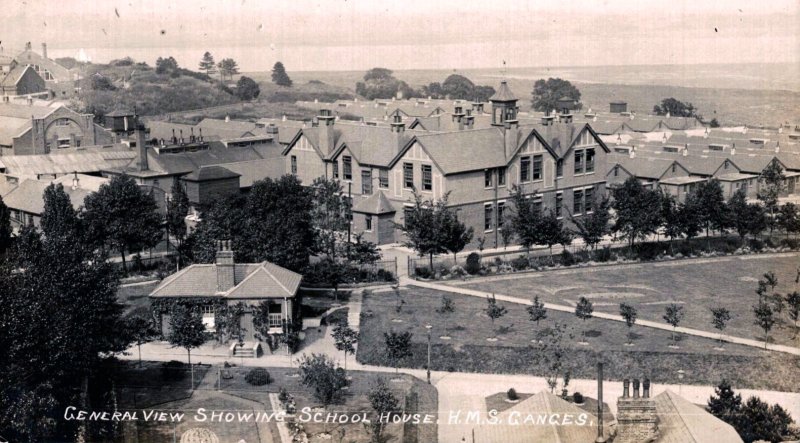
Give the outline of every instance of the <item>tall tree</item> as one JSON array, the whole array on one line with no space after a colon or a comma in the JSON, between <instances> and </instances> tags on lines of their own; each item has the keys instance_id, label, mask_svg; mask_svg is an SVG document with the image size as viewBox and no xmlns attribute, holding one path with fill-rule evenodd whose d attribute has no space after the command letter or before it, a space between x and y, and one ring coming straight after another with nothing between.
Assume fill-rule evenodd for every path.
<instances>
[{"instance_id":1,"label":"tall tree","mask_svg":"<svg viewBox=\"0 0 800 443\"><path fill-rule=\"evenodd\" d=\"M527 307L526 310L529 315L529 319L536 324L536 329L535 333L538 341L539 331L539 322L547 318L547 311L545 307L543 302L540 301L538 296L535 296L532 302L531 306Z\"/></svg>"},{"instance_id":2,"label":"tall tree","mask_svg":"<svg viewBox=\"0 0 800 443\"><path fill-rule=\"evenodd\" d=\"M719 341L722 342L722 334L727 325L727 322L730 321L731 317L730 311L726 308L722 307L718 307L714 308L711 308L712 316L713 316L712 321L714 328L718 330L720 334Z\"/></svg>"},{"instance_id":3,"label":"tall tree","mask_svg":"<svg viewBox=\"0 0 800 443\"><path fill-rule=\"evenodd\" d=\"M438 200L423 200L421 195L414 191L414 206L406 212L404 224L395 224L395 228L399 230L405 234L404 245L415 250L420 257L428 256L431 271L433 271L433 256L447 252L445 242L451 221L455 217L447 206L449 193Z\"/></svg>"},{"instance_id":4,"label":"tall tree","mask_svg":"<svg viewBox=\"0 0 800 443\"><path fill-rule=\"evenodd\" d=\"M672 335L673 343L676 343L676 338L675 331L677 327L680 323L685 313L682 306L673 303L666 306L665 309L665 313L662 318L669 324L673 327Z\"/></svg>"},{"instance_id":5,"label":"tall tree","mask_svg":"<svg viewBox=\"0 0 800 443\"><path fill-rule=\"evenodd\" d=\"M593 306L592 302L585 297L581 296L576 306L574 312L577 317L583 321L585 325L585 321L593 317ZM582 335L585 341L585 326L583 332L582 330Z\"/></svg>"},{"instance_id":6,"label":"tall tree","mask_svg":"<svg viewBox=\"0 0 800 443\"><path fill-rule=\"evenodd\" d=\"M727 227L729 217L728 217L725 205L722 188L718 180L712 179L707 181L699 183L693 192L688 195L686 204L689 205L697 216L698 221L705 231L708 238L711 230L722 231Z\"/></svg>"},{"instance_id":7,"label":"tall tree","mask_svg":"<svg viewBox=\"0 0 800 443\"><path fill-rule=\"evenodd\" d=\"M238 63L234 59L230 58L224 58L219 62L218 66L220 74L223 80L227 77L228 79L232 80L233 76L239 74Z\"/></svg>"},{"instance_id":8,"label":"tall tree","mask_svg":"<svg viewBox=\"0 0 800 443\"><path fill-rule=\"evenodd\" d=\"M300 360L299 366L302 384L312 389L315 398L325 407L340 400L342 395L342 390L347 384L346 372L336 367L332 359L326 355L322 354L313 354L310 356L304 355Z\"/></svg>"},{"instance_id":9,"label":"tall tree","mask_svg":"<svg viewBox=\"0 0 800 443\"><path fill-rule=\"evenodd\" d=\"M252 78L245 76L241 76L236 84L235 94L240 100L244 101L248 101L256 99L260 94L260 88L257 82L255 82Z\"/></svg>"},{"instance_id":10,"label":"tall tree","mask_svg":"<svg viewBox=\"0 0 800 443\"><path fill-rule=\"evenodd\" d=\"M629 344L631 344L631 329L635 323L637 316L637 312L636 308L630 305L625 303L620 303L620 314L625 321L628 331Z\"/></svg>"},{"instance_id":11,"label":"tall tree","mask_svg":"<svg viewBox=\"0 0 800 443\"><path fill-rule=\"evenodd\" d=\"M761 173L759 177L759 190L757 196L759 200L763 202L764 207L768 214L768 218L767 222L771 235L775 226L776 218L779 209L778 200L779 196L786 190L786 179L783 168L777 160L773 160Z\"/></svg>"},{"instance_id":12,"label":"tall tree","mask_svg":"<svg viewBox=\"0 0 800 443\"><path fill-rule=\"evenodd\" d=\"M572 242L572 232L564 226L562 221L553 210L548 210L543 215L540 221L538 229L539 234L542 243L548 246L551 257L552 255L552 247L557 244L566 246Z\"/></svg>"},{"instance_id":13,"label":"tall tree","mask_svg":"<svg viewBox=\"0 0 800 443\"><path fill-rule=\"evenodd\" d=\"M735 393L727 380L723 379L715 389L715 393L711 396L707 402L707 410L716 417L736 427L742 405L741 395Z\"/></svg>"},{"instance_id":14,"label":"tall tree","mask_svg":"<svg viewBox=\"0 0 800 443\"><path fill-rule=\"evenodd\" d=\"M332 335L334 339L334 343L337 350L344 352L344 369L347 370L347 355L350 354L354 355L356 351L355 344L358 342L359 336L358 332L354 330L345 324L339 323L335 327Z\"/></svg>"},{"instance_id":15,"label":"tall tree","mask_svg":"<svg viewBox=\"0 0 800 443\"><path fill-rule=\"evenodd\" d=\"M596 250L597 245L601 242L604 236L608 235L611 231L611 223L610 225L611 216L609 210L611 206L610 201L607 197L603 197L597 205L593 205L593 211L589 214L582 217L574 217L570 214L572 220L575 226L575 232L589 248Z\"/></svg>"},{"instance_id":16,"label":"tall tree","mask_svg":"<svg viewBox=\"0 0 800 443\"><path fill-rule=\"evenodd\" d=\"M748 234L755 236L762 232L767 227L767 219L763 207L757 203L748 203L746 200L746 192L744 188L741 188L734 193L727 203L728 225L739 234L740 238L744 240Z\"/></svg>"},{"instance_id":17,"label":"tall tree","mask_svg":"<svg viewBox=\"0 0 800 443\"><path fill-rule=\"evenodd\" d=\"M696 117L701 118L701 116L696 108L690 103L685 103L673 98L664 98L660 104L654 106L653 111L655 115L663 116L668 114L674 117Z\"/></svg>"},{"instance_id":18,"label":"tall tree","mask_svg":"<svg viewBox=\"0 0 800 443\"><path fill-rule=\"evenodd\" d=\"M10 222L10 211L0 196L0 255L4 254L11 244L11 238L12 230Z\"/></svg>"},{"instance_id":19,"label":"tall tree","mask_svg":"<svg viewBox=\"0 0 800 443\"><path fill-rule=\"evenodd\" d=\"M661 217L663 224L664 234L669 238L670 252L673 253L673 240L681 237L684 233L685 225L682 219L683 215L681 210L681 206L673 195L662 191L661 194Z\"/></svg>"},{"instance_id":20,"label":"tall tree","mask_svg":"<svg viewBox=\"0 0 800 443\"><path fill-rule=\"evenodd\" d=\"M109 183L103 184L97 192L88 195L84 201L85 207L84 218L88 226L90 237L103 246L107 246L119 252L122 259L123 268L126 272L126 254L139 252L146 248L154 246L161 240L161 217L157 210L157 205L152 195L144 192L131 177L123 174L113 177Z\"/></svg>"},{"instance_id":21,"label":"tall tree","mask_svg":"<svg viewBox=\"0 0 800 443\"><path fill-rule=\"evenodd\" d=\"M531 195L526 195L521 187L514 186L512 194L513 209L509 212L508 219L509 223L504 224L504 228L509 228L514 232L520 243L529 253L530 249L533 245L541 243L541 232L539 229L543 216L541 208L535 203L536 191Z\"/></svg>"},{"instance_id":22,"label":"tall tree","mask_svg":"<svg viewBox=\"0 0 800 443\"><path fill-rule=\"evenodd\" d=\"M352 218L352 205L350 199L344 191L340 182L336 180L319 177L314 180L311 187L312 197L312 205L310 214L315 235L315 252L325 254L332 258L336 256L338 243L344 240Z\"/></svg>"},{"instance_id":23,"label":"tall tree","mask_svg":"<svg viewBox=\"0 0 800 443\"><path fill-rule=\"evenodd\" d=\"M786 232L787 237L791 234L796 234L800 233L800 207L791 202L788 202L781 206L779 212L777 220L777 226Z\"/></svg>"},{"instance_id":24,"label":"tall tree","mask_svg":"<svg viewBox=\"0 0 800 443\"><path fill-rule=\"evenodd\" d=\"M78 215L72 205L70 198L64 190L63 185L59 184L50 184L45 190L43 195L44 205L40 226L45 237L52 241L64 241L75 242L81 235ZM80 246L81 241L78 244L74 246Z\"/></svg>"},{"instance_id":25,"label":"tall tree","mask_svg":"<svg viewBox=\"0 0 800 443\"><path fill-rule=\"evenodd\" d=\"M757 305L753 306L753 310L755 317L754 324L764 330L764 346L766 350L769 337L769 333L776 321L772 307L764 301L760 301Z\"/></svg>"},{"instance_id":26,"label":"tall tree","mask_svg":"<svg viewBox=\"0 0 800 443\"><path fill-rule=\"evenodd\" d=\"M532 94L532 107L535 111L544 112L548 112L558 108L558 102L560 98L567 97L579 103L574 108L581 109L582 105L580 102L581 96L581 92L573 85L569 81L558 78L549 78L546 80L540 79L535 82Z\"/></svg>"},{"instance_id":27,"label":"tall tree","mask_svg":"<svg viewBox=\"0 0 800 443\"><path fill-rule=\"evenodd\" d=\"M613 229L628 241L632 249L636 239L646 239L650 235L656 232L661 223L661 198L658 191L645 188L635 177L630 177L619 187L613 190L614 201L612 206L616 213L616 221Z\"/></svg>"},{"instance_id":28,"label":"tall tree","mask_svg":"<svg viewBox=\"0 0 800 443\"><path fill-rule=\"evenodd\" d=\"M467 228L464 223L459 220L455 212L449 210L443 213L444 219L444 225L442 230L444 235L443 243L446 250L453 254L454 258L454 264L457 264L457 254L461 251L472 241L474 234L474 229L471 227Z\"/></svg>"},{"instance_id":29,"label":"tall tree","mask_svg":"<svg viewBox=\"0 0 800 443\"><path fill-rule=\"evenodd\" d=\"M411 350L411 340L413 335L408 331L400 333L394 331L384 332L384 338L387 356L392 361L396 374L398 370L399 361L406 357L412 355Z\"/></svg>"},{"instance_id":30,"label":"tall tree","mask_svg":"<svg viewBox=\"0 0 800 443\"><path fill-rule=\"evenodd\" d=\"M286 72L284 65L279 60L273 66L271 78L272 82L280 86L290 87L294 84Z\"/></svg>"},{"instance_id":31,"label":"tall tree","mask_svg":"<svg viewBox=\"0 0 800 443\"><path fill-rule=\"evenodd\" d=\"M216 72L216 64L214 58L210 52L206 51L203 56L199 64L199 69L205 73L210 76L211 74Z\"/></svg>"},{"instance_id":32,"label":"tall tree","mask_svg":"<svg viewBox=\"0 0 800 443\"><path fill-rule=\"evenodd\" d=\"M182 348L187 351L188 364L190 368L191 378L191 389L194 390L194 376L193 367L191 361L191 350L200 347L208 340L208 336L200 314L197 310L181 305L175 305L171 311L169 320L170 332L167 339L173 346Z\"/></svg>"},{"instance_id":33,"label":"tall tree","mask_svg":"<svg viewBox=\"0 0 800 443\"><path fill-rule=\"evenodd\" d=\"M180 247L187 234L186 218L189 211L190 203L183 185L179 180L174 180L171 189L171 197L168 202L167 206L166 223L169 234L175 237Z\"/></svg>"}]
</instances>

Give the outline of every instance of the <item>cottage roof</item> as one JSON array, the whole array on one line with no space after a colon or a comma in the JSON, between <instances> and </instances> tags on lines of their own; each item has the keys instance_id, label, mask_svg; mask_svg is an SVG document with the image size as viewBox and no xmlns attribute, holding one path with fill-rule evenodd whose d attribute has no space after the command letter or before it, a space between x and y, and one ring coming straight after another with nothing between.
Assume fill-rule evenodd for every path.
<instances>
[{"instance_id":1,"label":"cottage roof","mask_svg":"<svg viewBox=\"0 0 800 443\"><path fill-rule=\"evenodd\" d=\"M16 65L10 70L8 74L0 79L0 86L13 86L17 84L28 70L31 69L34 74L38 76L30 65Z\"/></svg>"},{"instance_id":2,"label":"cottage roof","mask_svg":"<svg viewBox=\"0 0 800 443\"><path fill-rule=\"evenodd\" d=\"M684 443L720 441L734 443L743 441L732 426L719 419L700 407L679 396L670 390L667 390L653 398L659 422L658 428L659 434L656 443Z\"/></svg>"},{"instance_id":3,"label":"cottage roof","mask_svg":"<svg viewBox=\"0 0 800 443\"><path fill-rule=\"evenodd\" d=\"M277 298L294 297L298 291L302 276L289 270L266 261L261 263L234 264L234 279L235 285L223 292L218 291L217 264L194 264L167 278L151 292L150 297L208 297L215 296L227 298Z\"/></svg>"},{"instance_id":4,"label":"cottage roof","mask_svg":"<svg viewBox=\"0 0 800 443\"><path fill-rule=\"evenodd\" d=\"M358 202L353 208L353 212L375 215L379 215L396 212L390 201L386 196L382 190L377 192Z\"/></svg>"},{"instance_id":5,"label":"cottage roof","mask_svg":"<svg viewBox=\"0 0 800 443\"><path fill-rule=\"evenodd\" d=\"M45 190L51 183L47 181L29 179L25 179L14 189L7 194L3 199L5 204L10 208L23 211L27 213L39 215L44 211L44 199L43 195ZM64 186L64 191L70 198L73 208L77 209L82 206L86 197L94 191L81 187L74 189L70 186Z\"/></svg>"}]
</instances>

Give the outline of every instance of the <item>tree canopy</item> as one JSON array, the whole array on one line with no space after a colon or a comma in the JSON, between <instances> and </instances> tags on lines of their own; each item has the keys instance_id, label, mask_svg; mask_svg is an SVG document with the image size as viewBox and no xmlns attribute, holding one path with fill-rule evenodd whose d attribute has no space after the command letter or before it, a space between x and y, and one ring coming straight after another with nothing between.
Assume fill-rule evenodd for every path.
<instances>
[{"instance_id":1,"label":"tree canopy","mask_svg":"<svg viewBox=\"0 0 800 443\"><path fill-rule=\"evenodd\" d=\"M429 96L436 99L457 99L483 102L487 101L495 92L494 88L490 86L483 86L475 85L471 80L464 76L457 74L452 74L447 77L443 83L434 82L422 87L420 91L420 95L425 96Z\"/></svg>"},{"instance_id":2,"label":"tree canopy","mask_svg":"<svg viewBox=\"0 0 800 443\"><path fill-rule=\"evenodd\" d=\"M282 62L278 61L273 66L271 78L272 82L280 86L290 87L294 84L288 75Z\"/></svg>"},{"instance_id":3,"label":"tree canopy","mask_svg":"<svg viewBox=\"0 0 800 443\"><path fill-rule=\"evenodd\" d=\"M654 115L664 116L668 114L671 116L680 117L695 117L702 118L692 103L687 102L685 103L674 98L666 98L661 101L661 103L654 106L653 111Z\"/></svg>"},{"instance_id":4,"label":"tree canopy","mask_svg":"<svg viewBox=\"0 0 800 443\"><path fill-rule=\"evenodd\" d=\"M567 97L579 103L574 108L581 109L583 105L580 103L581 93L570 81L557 78L548 78L547 80L541 79L537 80L534 84L534 88L532 92L532 107L535 111L544 112L551 111L555 109L558 110L558 100L564 97Z\"/></svg>"},{"instance_id":5,"label":"tree canopy","mask_svg":"<svg viewBox=\"0 0 800 443\"><path fill-rule=\"evenodd\" d=\"M621 234L623 238L627 239L632 247L636 239L645 239L649 235L655 233L661 222L660 210L661 206L661 194L657 191L645 188L635 177L630 177L619 187L613 190L614 201L612 206L616 213L617 218L615 224L614 229Z\"/></svg>"},{"instance_id":6,"label":"tree canopy","mask_svg":"<svg viewBox=\"0 0 800 443\"><path fill-rule=\"evenodd\" d=\"M357 82L356 87L356 93L361 96L369 100L378 99L390 99L399 95L403 98L410 98L415 96L414 90L405 82L394 77L391 70L383 68L373 68L366 72L363 78L363 82Z\"/></svg>"},{"instance_id":7,"label":"tree canopy","mask_svg":"<svg viewBox=\"0 0 800 443\"><path fill-rule=\"evenodd\" d=\"M239 70L238 63L234 59L230 58L225 58L219 62L218 66L220 74L223 80L227 77L228 79L232 79L234 75L239 74Z\"/></svg>"},{"instance_id":8,"label":"tree canopy","mask_svg":"<svg viewBox=\"0 0 800 443\"><path fill-rule=\"evenodd\" d=\"M210 52L206 51L203 56L203 57L199 63L199 69L205 73L210 76L211 74L216 72L216 64L214 58Z\"/></svg>"},{"instance_id":9,"label":"tree canopy","mask_svg":"<svg viewBox=\"0 0 800 443\"><path fill-rule=\"evenodd\" d=\"M242 76L237 82L236 86L235 91L236 96L241 100L245 101L249 101L257 98L260 94L260 88L258 84L251 78L246 76Z\"/></svg>"}]
</instances>

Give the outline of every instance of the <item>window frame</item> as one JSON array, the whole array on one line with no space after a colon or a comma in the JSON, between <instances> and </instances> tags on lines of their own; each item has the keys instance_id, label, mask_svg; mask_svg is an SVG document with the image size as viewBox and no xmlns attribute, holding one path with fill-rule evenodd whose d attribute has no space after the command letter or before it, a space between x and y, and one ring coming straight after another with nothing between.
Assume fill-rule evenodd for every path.
<instances>
[{"instance_id":1,"label":"window frame","mask_svg":"<svg viewBox=\"0 0 800 443\"><path fill-rule=\"evenodd\" d=\"M574 175L579 175L584 174L585 169L584 168L584 150L583 149L579 150L575 150L573 154L574 163L574 167L573 169Z\"/></svg>"},{"instance_id":2,"label":"window frame","mask_svg":"<svg viewBox=\"0 0 800 443\"><path fill-rule=\"evenodd\" d=\"M584 214L584 189L573 189L573 215L580 215Z\"/></svg>"},{"instance_id":3,"label":"window frame","mask_svg":"<svg viewBox=\"0 0 800 443\"><path fill-rule=\"evenodd\" d=\"M372 176L372 171L369 169L361 169L361 182L362 180L361 187L362 195L373 195Z\"/></svg>"},{"instance_id":4,"label":"window frame","mask_svg":"<svg viewBox=\"0 0 800 443\"><path fill-rule=\"evenodd\" d=\"M421 165L422 185L422 192L433 192L433 174L432 165L423 164Z\"/></svg>"},{"instance_id":5,"label":"window frame","mask_svg":"<svg viewBox=\"0 0 800 443\"><path fill-rule=\"evenodd\" d=\"M556 168L555 174L556 178L562 178L563 176L564 159L560 158L556 160Z\"/></svg>"},{"instance_id":6,"label":"window frame","mask_svg":"<svg viewBox=\"0 0 800 443\"><path fill-rule=\"evenodd\" d=\"M297 156L293 154L290 158L291 167L290 165L292 175L297 175L298 167L297 160Z\"/></svg>"},{"instance_id":7,"label":"window frame","mask_svg":"<svg viewBox=\"0 0 800 443\"><path fill-rule=\"evenodd\" d=\"M498 186L504 186L506 185L506 181L507 167L504 166L497 169L497 178Z\"/></svg>"},{"instance_id":8,"label":"window frame","mask_svg":"<svg viewBox=\"0 0 800 443\"><path fill-rule=\"evenodd\" d=\"M484 203L484 232L490 232L494 230L494 203Z\"/></svg>"},{"instance_id":9,"label":"window frame","mask_svg":"<svg viewBox=\"0 0 800 443\"><path fill-rule=\"evenodd\" d=\"M591 174L595 172L596 168L596 152L594 148L588 148L584 150L584 174Z\"/></svg>"},{"instance_id":10,"label":"window frame","mask_svg":"<svg viewBox=\"0 0 800 443\"><path fill-rule=\"evenodd\" d=\"M531 172L531 181L535 182L544 180L544 159L542 154L532 155ZM537 175L537 164L538 166L538 178Z\"/></svg>"},{"instance_id":11,"label":"window frame","mask_svg":"<svg viewBox=\"0 0 800 443\"><path fill-rule=\"evenodd\" d=\"M563 192L557 192L555 196L555 201L554 208L556 216L558 219L563 218Z\"/></svg>"},{"instance_id":12,"label":"window frame","mask_svg":"<svg viewBox=\"0 0 800 443\"><path fill-rule=\"evenodd\" d=\"M380 169L379 172L379 188L384 189L388 189L389 187L389 170L385 169Z\"/></svg>"},{"instance_id":13,"label":"window frame","mask_svg":"<svg viewBox=\"0 0 800 443\"><path fill-rule=\"evenodd\" d=\"M403 162L403 189L414 189L414 172L413 163Z\"/></svg>"},{"instance_id":14,"label":"window frame","mask_svg":"<svg viewBox=\"0 0 800 443\"><path fill-rule=\"evenodd\" d=\"M352 156L343 156L342 158L343 168L342 173L342 177L344 181L352 181Z\"/></svg>"},{"instance_id":15,"label":"window frame","mask_svg":"<svg viewBox=\"0 0 800 443\"><path fill-rule=\"evenodd\" d=\"M490 169L485 169L484 172L484 188L486 189L493 188L493 177L492 170Z\"/></svg>"},{"instance_id":16,"label":"window frame","mask_svg":"<svg viewBox=\"0 0 800 443\"><path fill-rule=\"evenodd\" d=\"M531 156L522 156L520 159L520 183L527 183L531 182L531 169L532 161Z\"/></svg>"},{"instance_id":17,"label":"window frame","mask_svg":"<svg viewBox=\"0 0 800 443\"><path fill-rule=\"evenodd\" d=\"M373 216L369 214L365 214L365 231L368 232L372 232L373 228L373 222L372 218Z\"/></svg>"}]
</instances>

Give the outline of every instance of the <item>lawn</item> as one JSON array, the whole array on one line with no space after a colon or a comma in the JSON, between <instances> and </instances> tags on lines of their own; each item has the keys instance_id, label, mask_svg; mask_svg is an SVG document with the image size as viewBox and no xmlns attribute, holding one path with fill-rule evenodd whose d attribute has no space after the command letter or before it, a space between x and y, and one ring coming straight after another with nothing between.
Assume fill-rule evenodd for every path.
<instances>
[{"instance_id":1,"label":"lawn","mask_svg":"<svg viewBox=\"0 0 800 443\"><path fill-rule=\"evenodd\" d=\"M736 256L710 259L696 259L602 267L585 268L520 274L478 281L468 281L462 285L474 289L531 299L538 295L542 301L574 306L581 295L591 300L597 312L618 314L619 304L623 302L633 305L638 311L639 318L663 322L665 306L670 303L678 303L684 307L685 316L680 325L713 332L711 307L723 307L728 308L733 316L724 333L736 336L763 340L764 332L754 322L752 306L759 301L755 291L758 279L766 272L773 271L778 278L779 283L775 290L783 294L800 289L795 280L800 262L800 254ZM782 315L782 322L775 325L770 334L770 342L800 346L800 342L785 309Z\"/></svg>"},{"instance_id":2,"label":"lawn","mask_svg":"<svg viewBox=\"0 0 800 443\"><path fill-rule=\"evenodd\" d=\"M150 303L148 296L152 290L161 282L157 281L145 283L125 286L120 286L117 291L117 298L119 302L123 304L126 314L134 313L139 314L144 314L149 313Z\"/></svg>"},{"instance_id":3,"label":"lawn","mask_svg":"<svg viewBox=\"0 0 800 443\"><path fill-rule=\"evenodd\" d=\"M466 372L542 374L542 360L532 341L535 336L535 325L529 321L525 306L502 303L508 310L507 314L496 321L494 327L484 311L488 302L479 298L449 294L421 288L412 288L399 293L405 302L398 313L397 297L392 293L376 293L365 296L362 308L361 333L357 356L358 362L392 366L392 362L386 357L383 334L390 330L412 332L412 355L399 363L402 367L422 368L426 365L427 337L425 324L432 325L433 348L431 369ZM540 326L543 330L558 322L569 325L573 338L566 338L570 349L566 359L575 378L594 378L594 364L599 358L605 362L607 376L618 381L636 374L661 383L679 383L677 370L686 371L684 383L717 384L722 377L729 378L736 386L791 391L800 390L800 358L739 345L728 344L720 351L715 340L678 334L678 348L671 348L671 332L633 326L633 346L626 346L628 331L624 323L593 319L584 322L568 313L550 311ZM455 310L447 320L447 332L442 316L436 313L444 294L454 300ZM587 344L578 344L585 330ZM487 341L495 336L497 341Z\"/></svg>"},{"instance_id":4,"label":"lawn","mask_svg":"<svg viewBox=\"0 0 800 443\"><path fill-rule=\"evenodd\" d=\"M143 361L141 367L135 361L120 361L116 371L111 372L116 387L119 392L120 399L119 404L121 409L133 409L146 408L191 396L191 376L187 365L176 371L179 375L171 379L165 377L162 367L164 362ZM199 386L209 368L209 365L194 365L194 381L195 389Z\"/></svg>"}]
</instances>

